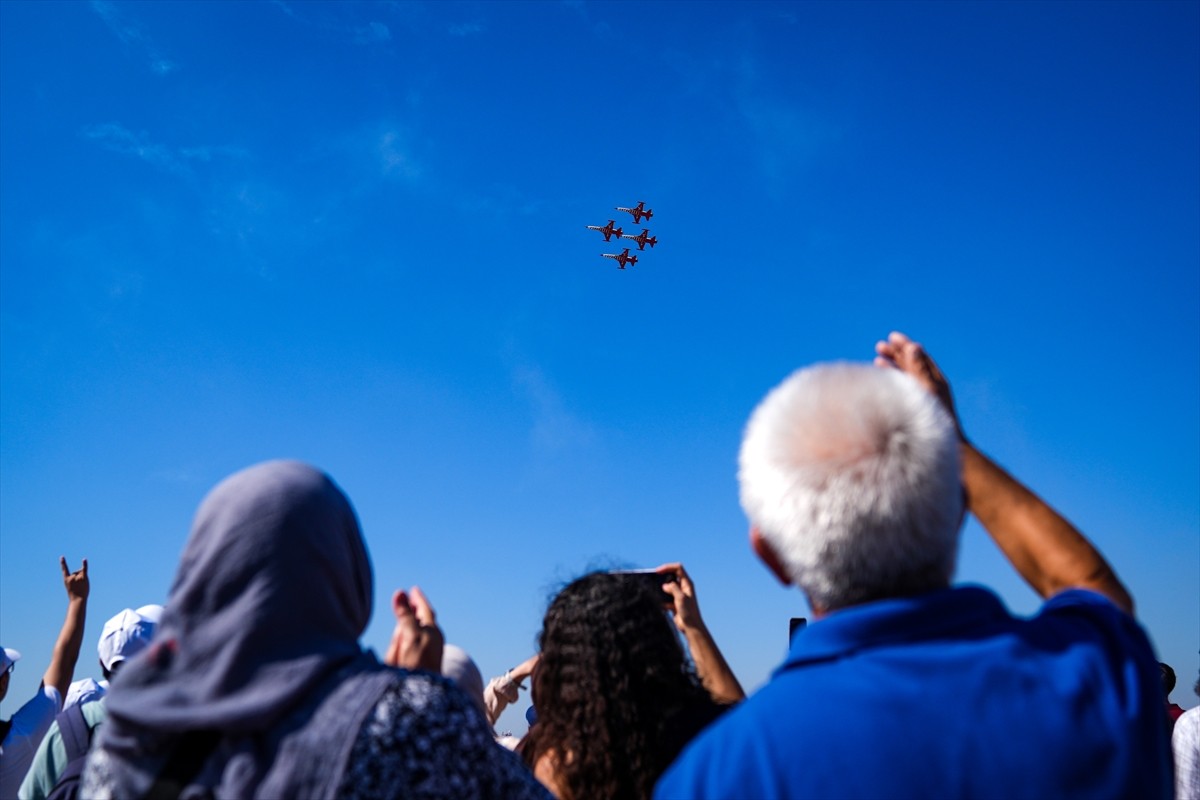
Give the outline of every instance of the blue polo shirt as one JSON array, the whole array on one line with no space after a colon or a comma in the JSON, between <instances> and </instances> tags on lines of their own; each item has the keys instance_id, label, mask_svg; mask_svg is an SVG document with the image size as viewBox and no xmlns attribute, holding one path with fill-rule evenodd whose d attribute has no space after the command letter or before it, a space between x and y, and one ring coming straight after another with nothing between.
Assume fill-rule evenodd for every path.
<instances>
[{"instance_id":1,"label":"blue polo shirt","mask_svg":"<svg viewBox=\"0 0 1200 800\"><path fill-rule=\"evenodd\" d=\"M874 602L837 611L796 634L788 657L766 686L695 738L658 782L656 800L683 798L921 798L1171 798L1171 766L1157 662L1146 636L1136 622L1097 593L1068 590L1048 600L1033 619L1013 618L994 594L979 587L959 587L915 597Z\"/></svg>"}]
</instances>

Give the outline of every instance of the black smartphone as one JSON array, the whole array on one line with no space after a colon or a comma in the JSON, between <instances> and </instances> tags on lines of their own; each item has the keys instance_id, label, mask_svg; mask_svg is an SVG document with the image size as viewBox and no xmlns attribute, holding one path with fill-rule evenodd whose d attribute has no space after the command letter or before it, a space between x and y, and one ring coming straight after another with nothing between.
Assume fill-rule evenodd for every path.
<instances>
[{"instance_id":1,"label":"black smartphone","mask_svg":"<svg viewBox=\"0 0 1200 800\"><path fill-rule=\"evenodd\" d=\"M789 645L797 632L805 628L807 624L807 619L803 617L791 617L789 624L789 633L788 637Z\"/></svg>"},{"instance_id":2,"label":"black smartphone","mask_svg":"<svg viewBox=\"0 0 1200 800\"><path fill-rule=\"evenodd\" d=\"M676 574L670 572L660 573L652 569L636 569L634 570L613 570L614 574L629 575L645 585L647 589L654 593L664 605L674 605L674 597L664 588L666 584L677 580Z\"/></svg>"}]
</instances>

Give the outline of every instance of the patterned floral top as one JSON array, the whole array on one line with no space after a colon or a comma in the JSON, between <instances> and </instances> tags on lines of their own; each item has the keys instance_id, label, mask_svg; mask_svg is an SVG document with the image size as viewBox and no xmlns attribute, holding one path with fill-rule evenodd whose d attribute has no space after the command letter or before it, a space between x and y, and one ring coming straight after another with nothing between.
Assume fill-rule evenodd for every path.
<instances>
[{"instance_id":1,"label":"patterned floral top","mask_svg":"<svg viewBox=\"0 0 1200 800\"><path fill-rule=\"evenodd\" d=\"M422 798L479 798L549 800L553 797L534 777L515 754L497 743L481 711L460 691L445 691L439 678L412 672L404 681L389 688L366 721L351 752L338 795L349 800L391 797Z\"/></svg>"}]
</instances>

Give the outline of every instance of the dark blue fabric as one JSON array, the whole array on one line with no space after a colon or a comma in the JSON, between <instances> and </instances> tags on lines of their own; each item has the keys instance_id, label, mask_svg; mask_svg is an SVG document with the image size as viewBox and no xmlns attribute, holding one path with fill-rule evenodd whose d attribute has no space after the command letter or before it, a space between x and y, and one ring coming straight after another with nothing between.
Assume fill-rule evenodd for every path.
<instances>
[{"instance_id":1,"label":"dark blue fabric","mask_svg":"<svg viewBox=\"0 0 1200 800\"><path fill-rule=\"evenodd\" d=\"M84 717L81 706L77 704L68 707L57 716L56 720L65 750L66 763L55 784L47 795L46 800L75 800L79 795L82 774L92 737L93 730Z\"/></svg>"},{"instance_id":2,"label":"dark blue fabric","mask_svg":"<svg viewBox=\"0 0 1200 800\"><path fill-rule=\"evenodd\" d=\"M1036 618L1013 618L991 592L965 586L916 597L875 602L837 611L796 635L787 659L765 687L699 736L663 776L655 793L658 800L685 798L1167 798L1171 796L1171 769L1156 658L1141 627L1102 596L1082 590L1065 591L1046 602Z\"/></svg>"}]
</instances>

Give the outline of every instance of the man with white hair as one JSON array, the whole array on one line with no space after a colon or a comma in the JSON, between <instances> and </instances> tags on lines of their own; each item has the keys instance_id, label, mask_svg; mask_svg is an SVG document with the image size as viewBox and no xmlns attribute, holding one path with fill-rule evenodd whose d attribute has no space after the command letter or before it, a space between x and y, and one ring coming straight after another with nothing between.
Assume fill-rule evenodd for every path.
<instances>
[{"instance_id":1,"label":"man with white hair","mask_svg":"<svg viewBox=\"0 0 1200 800\"><path fill-rule=\"evenodd\" d=\"M824 364L799 371L770 393L750 418L740 453L739 482L754 551L785 585L796 585L807 597L816 621L795 637L788 657L764 688L701 734L662 777L655 793L660 800L697 797L778 798L1126 797L1170 798L1172 788L1156 658L1132 615L1132 600L1101 555L1070 523L975 448L962 434L945 378L918 344L897 333L877 345L876 365ZM950 586L961 523L969 509L1026 581L1046 600L1038 615L1015 619L986 588Z\"/></svg>"}]
</instances>

